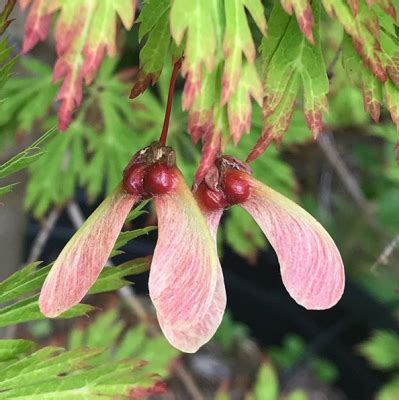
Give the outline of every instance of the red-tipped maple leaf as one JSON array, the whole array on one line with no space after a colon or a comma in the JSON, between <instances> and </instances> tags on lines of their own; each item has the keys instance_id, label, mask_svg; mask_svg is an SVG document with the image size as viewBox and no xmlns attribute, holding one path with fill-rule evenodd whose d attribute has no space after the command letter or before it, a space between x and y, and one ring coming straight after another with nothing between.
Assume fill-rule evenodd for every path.
<instances>
[{"instance_id":1,"label":"red-tipped maple leaf","mask_svg":"<svg viewBox=\"0 0 399 400\"><path fill-rule=\"evenodd\" d=\"M281 3L286 12L291 15L294 11L301 30L309 41L314 45L313 29L314 21L311 4L310 4L309 0L281 0Z\"/></svg>"},{"instance_id":2,"label":"red-tipped maple leaf","mask_svg":"<svg viewBox=\"0 0 399 400\"><path fill-rule=\"evenodd\" d=\"M82 100L82 94L83 80L87 84L91 84L106 52L112 57L116 52L115 40L116 36L117 16L119 16L126 29L130 29L133 23L136 5L136 0L89 0L85 1L75 0L70 0L66 2L59 0L19 0L20 4L23 9L31 6L26 23L23 47L22 51L25 53L32 49L38 42L47 39L54 13L57 12L57 21L55 27L56 50L58 58L55 65L53 77L54 81L64 79L57 96L61 104L58 112L60 130L65 130L69 125L72 118L72 114L80 104Z\"/></svg>"},{"instance_id":3,"label":"red-tipped maple leaf","mask_svg":"<svg viewBox=\"0 0 399 400\"><path fill-rule=\"evenodd\" d=\"M276 3L269 20L269 36L263 40L262 49L263 68L265 77L264 86L264 95L263 114L265 118L264 127L260 138L248 157L249 162L256 159L269 145L273 141L280 142L290 123L298 94L302 87L303 91L303 105L305 117L308 126L312 131L315 137L322 131L322 113L328 109L326 96L329 90L329 84L322 54L318 30L314 32L314 46L301 34L299 25L296 20L285 13L280 5ZM319 19L320 7L316 1L313 7L313 12L316 23Z\"/></svg>"}]
</instances>

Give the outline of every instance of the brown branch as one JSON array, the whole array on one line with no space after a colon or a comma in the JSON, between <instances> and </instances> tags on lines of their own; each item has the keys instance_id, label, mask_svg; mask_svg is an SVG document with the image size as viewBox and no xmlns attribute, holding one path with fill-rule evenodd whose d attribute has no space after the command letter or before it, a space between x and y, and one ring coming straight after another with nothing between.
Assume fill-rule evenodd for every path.
<instances>
[{"instance_id":1,"label":"brown branch","mask_svg":"<svg viewBox=\"0 0 399 400\"><path fill-rule=\"evenodd\" d=\"M54 207L44 222L38 234L35 239L28 257L27 262L29 264L33 262L38 260L42 252L57 221L61 213L62 209L57 207Z\"/></svg>"},{"instance_id":2,"label":"brown branch","mask_svg":"<svg viewBox=\"0 0 399 400\"><path fill-rule=\"evenodd\" d=\"M331 132L326 132L319 135L317 142L323 153L343 184L348 193L356 204L363 212L367 216L369 220L373 220L372 215L372 210L359 185L356 179L353 175L338 151L334 143ZM374 226L376 221L372 221Z\"/></svg>"},{"instance_id":3,"label":"brown branch","mask_svg":"<svg viewBox=\"0 0 399 400\"><path fill-rule=\"evenodd\" d=\"M378 257L376 261L371 268L371 271L375 271L379 264L380 265L388 265L390 258L392 255L394 251L399 244L399 234L398 234L389 242L383 250Z\"/></svg>"}]
</instances>

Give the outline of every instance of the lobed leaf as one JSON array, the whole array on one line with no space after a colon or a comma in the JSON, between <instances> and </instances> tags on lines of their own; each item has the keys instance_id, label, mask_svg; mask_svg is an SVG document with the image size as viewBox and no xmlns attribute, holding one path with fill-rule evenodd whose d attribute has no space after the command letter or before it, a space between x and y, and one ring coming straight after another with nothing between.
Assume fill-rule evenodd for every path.
<instances>
[{"instance_id":1,"label":"lobed leaf","mask_svg":"<svg viewBox=\"0 0 399 400\"><path fill-rule=\"evenodd\" d=\"M28 357L9 363L3 368L0 379L1 397L5 399L23 399L27 400L46 399L81 399L85 398L96 399L113 399L117 397L121 399L137 398L141 395L161 394L165 388L157 378L141 370L140 363L132 359L121 361L113 361L101 366L91 366L91 360L101 354L104 350L96 349L80 348L68 351L54 347L46 347L32 354Z\"/></svg>"},{"instance_id":2,"label":"lobed leaf","mask_svg":"<svg viewBox=\"0 0 399 400\"><path fill-rule=\"evenodd\" d=\"M281 4L287 13L291 15L294 11L300 28L303 33L306 37L310 43L314 44L315 41L312 30L313 30L314 22L311 3L307 0L281 0Z\"/></svg>"},{"instance_id":3,"label":"lobed leaf","mask_svg":"<svg viewBox=\"0 0 399 400\"><path fill-rule=\"evenodd\" d=\"M200 0L195 0L188 2L184 0L173 0L170 15L171 33L177 45L181 45L185 36L185 56L181 71L186 78L184 89L182 103L185 110L189 109L192 105L196 96L200 90L203 76L203 69L205 68L209 71L213 70L217 60L221 55L221 50L218 44L218 23L220 19L220 9L215 0L204 2Z\"/></svg>"},{"instance_id":4,"label":"lobed leaf","mask_svg":"<svg viewBox=\"0 0 399 400\"><path fill-rule=\"evenodd\" d=\"M29 340L21 339L5 339L0 341L0 362L8 361L19 357L24 354L31 351L36 347L35 343Z\"/></svg>"},{"instance_id":5,"label":"lobed leaf","mask_svg":"<svg viewBox=\"0 0 399 400\"><path fill-rule=\"evenodd\" d=\"M46 117L52 105L55 94L59 85L53 85L51 81L51 68L39 60L24 58L20 58L20 64L27 72L28 76L16 76L7 82L2 90L5 100L1 105L0 122L3 137L0 141L4 143L6 139L13 139L16 130L28 133L33 129L34 123L43 118Z\"/></svg>"},{"instance_id":6,"label":"lobed leaf","mask_svg":"<svg viewBox=\"0 0 399 400\"><path fill-rule=\"evenodd\" d=\"M158 79L163 67L166 56L170 47L171 40L169 22L170 0L145 0L137 22L140 22L139 36L139 40L142 41L143 37L147 35L147 40L140 52L140 69L138 75L135 80L130 96L131 98L135 98L140 94L151 84L153 85Z\"/></svg>"},{"instance_id":7,"label":"lobed leaf","mask_svg":"<svg viewBox=\"0 0 399 400\"><path fill-rule=\"evenodd\" d=\"M322 54L318 30L319 24L320 5L317 1L312 4L316 27L314 34L315 45L310 44L301 34L296 20L286 14L278 3L274 6L269 22L269 36L262 40L262 54L265 79L265 96L263 111L265 122L261 137L249 155L247 160L251 161L258 157L268 146L273 140L279 143L290 124L297 96L301 86L303 87L304 105L304 111L307 124L316 137L322 130L322 112L327 110L327 95L329 88L329 84Z\"/></svg>"},{"instance_id":8,"label":"lobed leaf","mask_svg":"<svg viewBox=\"0 0 399 400\"><path fill-rule=\"evenodd\" d=\"M126 329L125 324L119 320L120 316L117 309L111 308L100 315L86 328L77 327L72 330L69 335L69 348L74 349L84 347L96 347L100 346L107 349L96 357L91 360L90 365L98 365L107 363L112 361L121 360L131 357L142 360L149 363L141 368L144 370L158 375L163 378L168 376L170 372L170 365L173 359L179 354L177 350L169 344L165 338L161 335L153 337L147 336L145 326L139 325ZM103 332L109 332L109 335L104 335Z\"/></svg>"},{"instance_id":9,"label":"lobed leaf","mask_svg":"<svg viewBox=\"0 0 399 400\"><path fill-rule=\"evenodd\" d=\"M26 23L23 50L24 54L32 49L39 41L45 40L48 35L53 17L57 11L57 20L55 28L55 38L58 58L54 67L53 81L63 80L62 84L56 98L61 102L58 113L59 117L59 128L63 131L70 125L72 114L79 106L82 100L82 89L84 80L88 85L92 82L106 53L110 56L114 56L116 52L116 24L118 15L126 29L130 29L133 23L136 4L136 0L91 0L84 2L77 0L65 2L58 0L20 0L21 8L31 7Z\"/></svg>"}]
</instances>

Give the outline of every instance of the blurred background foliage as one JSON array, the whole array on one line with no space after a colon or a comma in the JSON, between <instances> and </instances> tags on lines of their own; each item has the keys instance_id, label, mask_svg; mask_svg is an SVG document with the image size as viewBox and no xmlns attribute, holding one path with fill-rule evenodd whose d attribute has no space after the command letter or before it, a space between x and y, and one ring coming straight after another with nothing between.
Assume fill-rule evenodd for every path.
<instances>
[{"instance_id":1,"label":"blurred background foliage","mask_svg":"<svg viewBox=\"0 0 399 400\"><path fill-rule=\"evenodd\" d=\"M327 129L317 142L313 141L301 111L294 111L291 125L279 149L272 146L252 164L255 176L280 192L300 203L325 225L336 241L342 253L350 280L359 283L396 321L399 316L398 287L399 170L393 148L397 140L397 130L390 120L387 110L383 110L380 124L375 124L363 109L361 91L351 84L342 65L342 26L322 15L324 27L321 31L322 48L330 79L329 113L325 115ZM58 103L53 101L58 86L51 81L52 70L43 55L12 57L18 50L18 41L11 49L5 40L0 40L0 62L4 64L1 77L8 76L13 66L18 63L9 80L1 78L0 129L0 152L4 153L29 135L34 144L23 153L0 167L0 178L24 168L29 168L25 201L26 210L36 219L44 222L52 209L65 207L79 193L85 193L90 204L95 204L120 181L122 172L133 153L157 139L161 130L171 69L167 61L158 83L134 100L127 99L137 68L139 49L137 38L138 28L136 24L134 29L120 38L121 56L105 60L93 84L85 89L83 103L67 131L62 133L55 130ZM116 306L90 320L81 319L66 326L58 322L40 321L23 325L22 331L27 337L49 346L52 339L70 351L86 346L105 348L104 352L91 356L88 369L130 357L148 360L151 366L148 372L155 372L163 378L169 378L174 359L180 356L160 337L146 337L143 324L131 320ZM248 399L275 400L279 399L298 400L311 398L303 390L289 389L279 383L279 376L303 363L316 381L333 386L340 378L340 371L333 361L312 354L305 339L289 332L278 344L256 351L261 358L249 384L240 393L245 392ZM352 350L374 369L382 371L385 382L375 395L378 400L397 400L399 396L399 337L396 331L379 330ZM225 215L219 238L222 249L228 247L252 265L257 264L258 256L269 244L249 215L238 208L232 208ZM170 125L169 144L175 148L179 167L188 181L192 182L200 157L200 146L193 146L187 131L187 115L180 109L182 85L179 81ZM251 342L251 328L233 319L228 312L213 342L231 363L240 362L234 354L238 347ZM8 305L0 310L0 321L22 322L37 319L36 298L23 299L17 308ZM244 159L254 145L263 125L260 107L254 106L251 133L243 137L239 147L229 146L226 153ZM218 400L231 398L231 379L216 389ZM30 344L20 342L14 355L27 354L34 351ZM147 207L144 226L154 222L151 208ZM1 354L11 354L9 346L16 349L16 343L5 343ZM10 186L2 186L1 195L9 190ZM68 334L56 335L66 327ZM298 99L298 110L303 100ZM33 142L46 133L38 142Z\"/></svg>"}]
</instances>

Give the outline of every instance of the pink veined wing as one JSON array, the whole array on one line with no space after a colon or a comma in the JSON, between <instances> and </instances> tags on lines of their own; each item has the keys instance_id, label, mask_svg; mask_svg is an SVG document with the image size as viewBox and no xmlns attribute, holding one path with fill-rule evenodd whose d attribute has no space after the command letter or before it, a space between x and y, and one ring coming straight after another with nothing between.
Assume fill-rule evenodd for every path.
<instances>
[{"instance_id":1,"label":"pink veined wing","mask_svg":"<svg viewBox=\"0 0 399 400\"><path fill-rule=\"evenodd\" d=\"M291 296L298 303L308 309L320 310L329 308L336 304L343 294L345 279L343 263L338 249L327 231L307 212L290 200L253 178L248 176L251 187L251 194L249 199L240 205L252 215L267 237L277 254L280 266L283 283Z\"/></svg>"},{"instance_id":2,"label":"pink veined wing","mask_svg":"<svg viewBox=\"0 0 399 400\"><path fill-rule=\"evenodd\" d=\"M201 321L208 311L215 292L218 273L219 262L214 242L208 228L206 221L193 196L180 173L176 173L177 188L171 193L154 197L158 219L158 239L154 253L149 278L149 293L157 312L158 318L163 324L163 328L167 325L179 330L185 329L186 331Z\"/></svg>"},{"instance_id":3,"label":"pink veined wing","mask_svg":"<svg viewBox=\"0 0 399 400\"><path fill-rule=\"evenodd\" d=\"M92 214L70 240L58 257L45 281L40 294L39 303L41 312L48 317L55 317L80 302L95 282L108 259L117 238L128 214L138 197L124 193L119 185L101 204Z\"/></svg>"},{"instance_id":4,"label":"pink veined wing","mask_svg":"<svg viewBox=\"0 0 399 400\"><path fill-rule=\"evenodd\" d=\"M214 335L222 320L226 305L226 294L222 269L219 261L217 271L217 278L215 291L207 312L203 314L202 318L195 324L190 327L184 327L180 329L173 324L169 323L160 316L158 317L160 325L165 336L171 344L180 350L187 353L194 353L203 345L209 341ZM222 211L207 213L205 216L214 241L214 245L216 249L216 235Z\"/></svg>"}]
</instances>

